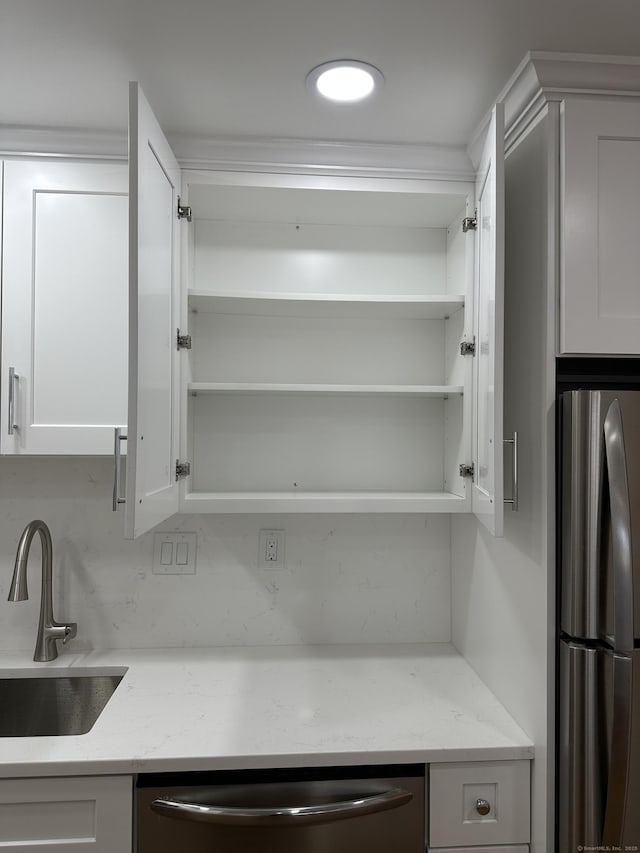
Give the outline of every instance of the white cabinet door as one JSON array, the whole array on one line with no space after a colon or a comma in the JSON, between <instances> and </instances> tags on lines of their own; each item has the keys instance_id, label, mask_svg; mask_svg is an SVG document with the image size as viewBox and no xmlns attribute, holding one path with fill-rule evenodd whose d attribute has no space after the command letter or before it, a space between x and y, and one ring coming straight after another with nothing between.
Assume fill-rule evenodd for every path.
<instances>
[{"instance_id":1,"label":"white cabinet door","mask_svg":"<svg viewBox=\"0 0 640 853\"><path fill-rule=\"evenodd\" d=\"M472 510L479 520L496 536L502 536L504 508L503 463L503 407L504 309L504 126L503 105L497 104L494 110L478 172L476 195L477 241L475 305L475 327L476 345L473 417L474 447L474 481L472 489Z\"/></svg>"},{"instance_id":2,"label":"white cabinet door","mask_svg":"<svg viewBox=\"0 0 640 853\"><path fill-rule=\"evenodd\" d=\"M5 162L2 282L2 401L0 411L0 451L6 454L108 454L113 449L113 427L127 423L127 168L119 164L33 161L9 161Z\"/></svg>"},{"instance_id":3,"label":"white cabinet door","mask_svg":"<svg viewBox=\"0 0 640 853\"><path fill-rule=\"evenodd\" d=\"M128 776L107 777L77 777L10 779L0 780L0 850L10 850L30 853L131 853L133 832L132 819L132 778Z\"/></svg>"},{"instance_id":4,"label":"white cabinet door","mask_svg":"<svg viewBox=\"0 0 640 853\"><path fill-rule=\"evenodd\" d=\"M568 354L640 354L640 242L637 237L637 213L640 194L640 105L635 101L610 101L591 99L568 100L563 104L562 221L560 352Z\"/></svg>"},{"instance_id":5,"label":"white cabinet door","mask_svg":"<svg viewBox=\"0 0 640 853\"><path fill-rule=\"evenodd\" d=\"M137 83L130 85L129 172L129 273L129 392L125 524L125 537L135 538L178 511L178 485L176 481L176 463L178 456L179 381L176 343L180 284L177 211L180 180L180 169L155 117Z\"/></svg>"}]
</instances>

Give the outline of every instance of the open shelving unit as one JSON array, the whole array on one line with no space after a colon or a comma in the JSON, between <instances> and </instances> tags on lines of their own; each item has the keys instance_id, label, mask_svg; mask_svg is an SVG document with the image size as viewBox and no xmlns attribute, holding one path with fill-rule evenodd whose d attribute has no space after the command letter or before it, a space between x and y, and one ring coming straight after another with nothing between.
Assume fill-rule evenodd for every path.
<instances>
[{"instance_id":1,"label":"open shelving unit","mask_svg":"<svg viewBox=\"0 0 640 853\"><path fill-rule=\"evenodd\" d=\"M192 344L184 374L186 454L192 472L182 489L182 506L188 512L468 512L467 482L458 468L470 458L470 363L460 352L460 342L470 337L472 253L459 225L467 212L469 187L462 185L451 192L417 181L380 181L361 190L353 181L327 188L289 186L251 185L251 174L233 182L203 182L198 174L187 184L193 215L186 303Z\"/></svg>"}]
</instances>

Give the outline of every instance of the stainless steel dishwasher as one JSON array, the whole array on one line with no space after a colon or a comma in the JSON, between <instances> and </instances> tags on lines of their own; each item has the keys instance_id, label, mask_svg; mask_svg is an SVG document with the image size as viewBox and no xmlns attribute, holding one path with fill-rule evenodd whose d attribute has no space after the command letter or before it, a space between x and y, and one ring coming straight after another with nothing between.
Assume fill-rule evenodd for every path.
<instances>
[{"instance_id":1,"label":"stainless steel dishwasher","mask_svg":"<svg viewBox=\"0 0 640 853\"><path fill-rule=\"evenodd\" d=\"M138 777L136 799L137 853L308 853L425 853L425 765L389 766L338 768L313 768L273 771L226 771L210 773L144 774Z\"/></svg>"}]
</instances>

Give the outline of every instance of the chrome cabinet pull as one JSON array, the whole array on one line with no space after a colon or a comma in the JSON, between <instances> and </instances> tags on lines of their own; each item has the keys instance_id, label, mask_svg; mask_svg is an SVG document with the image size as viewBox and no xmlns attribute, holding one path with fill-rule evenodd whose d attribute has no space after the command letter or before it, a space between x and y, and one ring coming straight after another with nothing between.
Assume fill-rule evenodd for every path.
<instances>
[{"instance_id":1,"label":"chrome cabinet pull","mask_svg":"<svg viewBox=\"0 0 640 853\"><path fill-rule=\"evenodd\" d=\"M15 371L14 367L9 367L9 383L8 414L8 434L12 436L17 429L18 431L18 424L15 423L15 411L16 385L19 379L19 375Z\"/></svg>"},{"instance_id":2,"label":"chrome cabinet pull","mask_svg":"<svg viewBox=\"0 0 640 853\"><path fill-rule=\"evenodd\" d=\"M121 480L121 442L127 440L127 435L122 434L122 428L116 427L114 431L114 478L113 491L112 508L113 512L117 512L119 505L126 502L125 498L120 496Z\"/></svg>"},{"instance_id":3,"label":"chrome cabinet pull","mask_svg":"<svg viewBox=\"0 0 640 853\"><path fill-rule=\"evenodd\" d=\"M223 825L250 826L314 825L332 822L362 815L372 814L401 806L409 802L413 796L410 792L395 787L382 793L366 794L352 799L321 804L262 807L234 807L196 802L189 802L171 798L161 798L151 801L150 808L155 812L169 818Z\"/></svg>"},{"instance_id":4,"label":"chrome cabinet pull","mask_svg":"<svg viewBox=\"0 0 640 853\"><path fill-rule=\"evenodd\" d=\"M476 810L480 815L485 816L491 811L491 805L488 800L479 797L476 801L475 806Z\"/></svg>"},{"instance_id":5,"label":"chrome cabinet pull","mask_svg":"<svg viewBox=\"0 0 640 853\"><path fill-rule=\"evenodd\" d=\"M504 504L510 505L513 512L517 512L519 499L518 492L519 487L518 478L518 433L514 430L512 439L504 439L503 444L512 444L512 481L511 498L504 498Z\"/></svg>"}]
</instances>

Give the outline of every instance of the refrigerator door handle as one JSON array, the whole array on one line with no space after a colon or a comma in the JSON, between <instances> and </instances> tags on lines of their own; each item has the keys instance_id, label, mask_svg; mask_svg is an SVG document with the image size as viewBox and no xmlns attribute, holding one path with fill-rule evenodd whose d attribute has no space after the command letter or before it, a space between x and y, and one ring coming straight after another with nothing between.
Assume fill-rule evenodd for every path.
<instances>
[{"instance_id":1,"label":"refrigerator door handle","mask_svg":"<svg viewBox=\"0 0 640 853\"><path fill-rule=\"evenodd\" d=\"M631 521L625 447L621 411L619 401L614 398L609 407L603 424L610 503L613 574L614 613L613 638L614 646L617 651L632 651L634 647L632 552L631 547Z\"/></svg>"},{"instance_id":2,"label":"refrigerator door handle","mask_svg":"<svg viewBox=\"0 0 640 853\"><path fill-rule=\"evenodd\" d=\"M604 765L600 743L601 718L598 699L599 653L595 649L561 641L559 656L560 681L559 760L559 800L558 805L559 851L575 853L582 846L601 844L606 796L607 769Z\"/></svg>"},{"instance_id":3,"label":"refrigerator door handle","mask_svg":"<svg viewBox=\"0 0 640 853\"><path fill-rule=\"evenodd\" d=\"M632 680L633 676L632 661L630 657L619 655L613 655L613 705L609 767L604 825L602 842L606 849L622 848L624 835L625 813L628 795L629 765L631 738Z\"/></svg>"}]
</instances>

